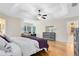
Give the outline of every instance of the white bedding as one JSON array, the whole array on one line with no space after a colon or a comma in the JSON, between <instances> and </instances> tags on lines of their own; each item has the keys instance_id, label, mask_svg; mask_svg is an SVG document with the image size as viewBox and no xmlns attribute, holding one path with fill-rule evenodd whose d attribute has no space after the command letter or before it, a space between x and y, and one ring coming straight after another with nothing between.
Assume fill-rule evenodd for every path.
<instances>
[{"instance_id":1,"label":"white bedding","mask_svg":"<svg viewBox=\"0 0 79 59\"><path fill-rule=\"evenodd\" d=\"M0 56L21 56L21 52L22 54L21 49L17 44L16 44L12 42L13 43L7 43L6 47L5 47L2 49L0 49Z\"/></svg>"},{"instance_id":2,"label":"white bedding","mask_svg":"<svg viewBox=\"0 0 79 59\"><path fill-rule=\"evenodd\" d=\"M12 42L9 43L2 38L0 36L0 56L20 56L21 54L21 49L16 43Z\"/></svg>"},{"instance_id":3,"label":"white bedding","mask_svg":"<svg viewBox=\"0 0 79 59\"><path fill-rule=\"evenodd\" d=\"M24 56L28 56L33 54L41 50L40 48L39 50L39 43L37 41L29 39L30 38L17 37L10 37L10 39L13 43L14 42L19 45L20 48L21 46L22 55Z\"/></svg>"}]
</instances>

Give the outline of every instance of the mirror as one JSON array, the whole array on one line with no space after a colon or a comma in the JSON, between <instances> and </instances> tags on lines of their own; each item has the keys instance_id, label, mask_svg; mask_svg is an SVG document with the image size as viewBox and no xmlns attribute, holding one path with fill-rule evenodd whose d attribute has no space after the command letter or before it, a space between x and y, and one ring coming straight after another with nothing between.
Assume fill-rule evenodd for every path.
<instances>
[{"instance_id":1,"label":"mirror","mask_svg":"<svg viewBox=\"0 0 79 59\"><path fill-rule=\"evenodd\" d=\"M46 26L46 32L54 32L55 28L55 26Z\"/></svg>"}]
</instances>

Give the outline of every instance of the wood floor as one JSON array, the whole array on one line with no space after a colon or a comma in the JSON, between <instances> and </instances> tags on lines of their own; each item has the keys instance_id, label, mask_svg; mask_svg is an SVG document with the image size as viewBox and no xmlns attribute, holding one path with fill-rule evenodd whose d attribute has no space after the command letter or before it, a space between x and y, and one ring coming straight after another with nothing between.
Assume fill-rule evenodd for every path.
<instances>
[{"instance_id":1,"label":"wood floor","mask_svg":"<svg viewBox=\"0 0 79 59\"><path fill-rule=\"evenodd\" d=\"M73 55L73 48L69 48L72 47L66 43L62 42L54 41L48 41L48 45L49 45L48 51L45 51L43 50L33 55L34 56L69 56Z\"/></svg>"},{"instance_id":2,"label":"wood floor","mask_svg":"<svg viewBox=\"0 0 79 59\"><path fill-rule=\"evenodd\" d=\"M48 43L49 47L47 52L49 56L62 56L66 55L66 44L62 42L54 41L48 41Z\"/></svg>"}]
</instances>

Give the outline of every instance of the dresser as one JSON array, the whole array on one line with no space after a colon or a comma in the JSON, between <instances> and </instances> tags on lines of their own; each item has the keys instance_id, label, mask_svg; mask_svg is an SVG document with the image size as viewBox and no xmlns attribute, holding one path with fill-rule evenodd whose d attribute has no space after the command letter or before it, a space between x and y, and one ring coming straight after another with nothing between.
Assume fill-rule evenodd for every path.
<instances>
[{"instance_id":1,"label":"dresser","mask_svg":"<svg viewBox=\"0 0 79 59\"><path fill-rule=\"evenodd\" d=\"M55 42L56 38L56 33L54 32L43 32L43 38L44 38L48 40L54 40Z\"/></svg>"}]
</instances>

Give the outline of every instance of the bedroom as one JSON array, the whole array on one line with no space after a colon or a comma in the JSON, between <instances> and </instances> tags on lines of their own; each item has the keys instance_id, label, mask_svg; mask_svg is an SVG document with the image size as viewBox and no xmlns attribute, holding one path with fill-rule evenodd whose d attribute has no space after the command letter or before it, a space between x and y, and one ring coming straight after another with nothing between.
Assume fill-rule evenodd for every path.
<instances>
[{"instance_id":1,"label":"bedroom","mask_svg":"<svg viewBox=\"0 0 79 59\"><path fill-rule=\"evenodd\" d=\"M0 4L0 21L2 25L0 25L0 32L4 33L10 38L8 39L18 44L22 47L22 50L26 50L22 52L19 52L18 55L20 55L20 53L24 56L30 55L35 53L39 51L40 51L42 50L38 48L38 43L34 40L30 40L26 38L22 37L19 37L22 35L27 37L28 36L31 34L32 36L37 38L38 39L48 39L46 40L42 44L44 45L44 43L47 44L45 43L46 41L49 46L50 44L49 48L48 48L45 46L43 47L46 47L47 49L44 49L47 51L43 51L41 53L43 54L43 52L44 52L45 55L52 56L59 55L57 56L62 55L74 55L74 44L73 39L75 38L72 38L70 34L69 35L70 29L69 24L74 23L75 23L76 27L78 27L79 23L78 24L79 20L78 13L79 8L79 4L65 3L45 3L41 4L39 3L37 4L33 3L35 4L27 3L4 3ZM16 51L11 52L7 54L6 55L13 54L11 55L15 55ZM52 34L50 36L50 33L55 33L53 34L55 35L51 36ZM13 42L14 47L16 46ZM25 43L27 42L29 41L29 43ZM1 44L3 43L5 42L1 42ZM56 48L53 46L57 46ZM36 44L37 48L35 46ZM27 50L27 52L25 52L25 51ZM62 51L63 49L64 51L64 52ZM5 54L5 53L3 54L4 56ZM46 35L47 35L49 36L45 36ZM1 50L0 52L2 53ZM28 47L28 49L26 48ZM40 54L39 52L38 54ZM74 5L76 6L73 6ZM49 32L49 35L48 34ZM29 45L29 48L28 46ZM28 52L29 51L31 52Z\"/></svg>"}]
</instances>

